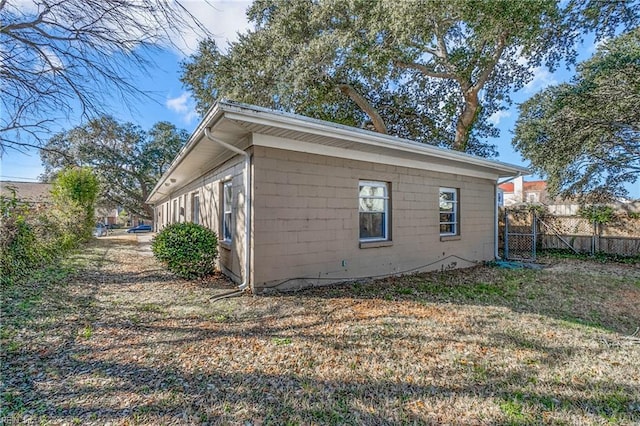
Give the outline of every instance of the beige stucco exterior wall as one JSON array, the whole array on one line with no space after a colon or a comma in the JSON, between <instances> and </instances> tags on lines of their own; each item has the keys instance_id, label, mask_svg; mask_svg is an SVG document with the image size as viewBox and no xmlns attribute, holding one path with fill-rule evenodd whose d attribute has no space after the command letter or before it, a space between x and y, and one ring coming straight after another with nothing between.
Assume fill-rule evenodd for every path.
<instances>
[{"instance_id":1,"label":"beige stucco exterior wall","mask_svg":"<svg viewBox=\"0 0 640 426\"><path fill-rule=\"evenodd\" d=\"M253 256L253 281L258 291L283 282L278 288L287 289L359 278L452 267L472 266L459 258L475 261L492 260L494 255L494 220L495 190L494 181L451 174L316 155L264 147L255 146L253 160L254 167L253 186ZM360 180L389 182L391 201L391 245L372 248L360 248L359 236L358 188ZM439 232L439 187L459 188L460 204L460 238L442 242Z\"/></svg>"},{"instance_id":2,"label":"beige stucco exterior wall","mask_svg":"<svg viewBox=\"0 0 640 426\"><path fill-rule=\"evenodd\" d=\"M156 205L156 218L161 210L157 231L174 221L174 201L177 207L176 222L188 222L193 220L193 194L198 194L200 202L199 223L215 231L220 240L222 234L221 230L222 198L222 183L231 180L233 191L232 216L232 243L219 242L219 250L218 265L225 274L237 282L241 282L244 262L245 227L244 216L245 209L244 184L244 161L239 155L213 170L204 174L183 188L177 189Z\"/></svg>"}]
</instances>

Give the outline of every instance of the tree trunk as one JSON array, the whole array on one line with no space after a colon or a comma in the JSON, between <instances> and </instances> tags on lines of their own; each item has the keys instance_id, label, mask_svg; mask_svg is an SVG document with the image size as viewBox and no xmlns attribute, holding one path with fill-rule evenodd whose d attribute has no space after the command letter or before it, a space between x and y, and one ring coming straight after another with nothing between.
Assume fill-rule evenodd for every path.
<instances>
[{"instance_id":1,"label":"tree trunk","mask_svg":"<svg viewBox=\"0 0 640 426\"><path fill-rule=\"evenodd\" d=\"M465 152L468 146L469 136L475 122L480 109L479 101L477 92L474 90L466 92L464 96L465 98L465 105L456 125L455 139L453 145L453 149L458 151Z\"/></svg>"},{"instance_id":2,"label":"tree trunk","mask_svg":"<svg viewBox=\"0 0 640 426\"><path fill-rule=\"evenodd\" d=\"M342 93L346 95L358 105L371 119L374 127L377 132L385 134L389 134L383 119L372 105L359 93L349 84L339 84L338 87Z\"/></svg>"},{"instance_id":3,"label":"tree trunk","mask_svg":"<svg viewBox=\"0 0 640 426\"><path fill-rule=\"evenodd\" d=\"M155 220L154 213L154 209L150 205L146 203L146 199L148 198L149 192L146 182L143 176L139 175L136 175L136 179L137 179L140 185L142 194L142 206L146 216L144 219Z\"/></svg>"}]
</instances>

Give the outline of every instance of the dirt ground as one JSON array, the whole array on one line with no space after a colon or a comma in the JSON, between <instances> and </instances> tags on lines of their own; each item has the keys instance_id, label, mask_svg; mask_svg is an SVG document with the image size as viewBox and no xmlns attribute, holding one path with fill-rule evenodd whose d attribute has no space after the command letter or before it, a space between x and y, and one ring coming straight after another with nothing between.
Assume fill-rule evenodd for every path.
<instances>
[{"instance_id":1,"label":"dirt ground","mask_svg":"<svg viewBox=\"0 0 640 426\"><path fill-rule=\"evenodd\" d=\"M177 279L157 264L149 252L147 236L122 234L99 239L67 263L59 280L51 285L36 281L3 291L2 352L2 403L0 424L215 424L250 425L273 424L636 424L640 423L640 340L634 332L640 324L640 266L549 259L544 270L509 270L485 266L467 270L406 276L264 297L245 296L215 301L215 297L235 288L223 276L192 282Z\"/></svg>"}]
</instances>

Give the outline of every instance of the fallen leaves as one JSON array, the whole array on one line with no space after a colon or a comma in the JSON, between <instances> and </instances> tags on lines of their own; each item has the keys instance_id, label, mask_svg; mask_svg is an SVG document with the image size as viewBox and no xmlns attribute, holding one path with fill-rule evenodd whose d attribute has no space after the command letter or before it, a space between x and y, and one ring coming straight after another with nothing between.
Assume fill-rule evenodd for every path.
<instances>
[{"instance_id":1,"label":"fallen leaves","mask_svg":"<svg viewBox=\"0 0 640 426\"><path fill-rule=\"evenodd\" d=\"M16 350L2 355L3 398L2 415L18 423L147 424L436 424L489 424L527 421L543 423L602 423L613 416L619 424L638 422L640 362L640 345L606 345L602 342L620 342L624 334L616 333L640 315L628 307L640 300L640 289L631 281L617 278L617 286L584 283L586 278L575 277L576 284L559 272L529 271L524 273L486 268L395 278L393 286L384 280L355 286L348 285L268 297L242 297L207 303L209 299L233 286L221 276L201 282L185 282L159 270L152 258L140 255L133 243L101 240L90 254L92 258L66 286L49 288L28 318L18 316L25 311L3 306L3 317L13 328L3 328L3 344L14 342ZM609 331L566 320L587 312L597 312ZM543 293L561 279L566 300L587 302L589 306L574 307ZM491 282L492 295L475 300L473 282ZM626 304L614 304L616 291L625 293ZM588 299L585 288L597 294L598 306ZM412 291L394 292L395 285ZM503 282L510 292L500 291ZM10 303L20 304L18 295Z\"/></svg>"}]
</instances>

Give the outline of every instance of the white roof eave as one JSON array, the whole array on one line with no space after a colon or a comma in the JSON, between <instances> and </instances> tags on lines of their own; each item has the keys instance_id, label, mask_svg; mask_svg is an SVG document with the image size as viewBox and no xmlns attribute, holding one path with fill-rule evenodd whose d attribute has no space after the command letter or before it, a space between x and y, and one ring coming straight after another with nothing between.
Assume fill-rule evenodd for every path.
<instances>
[{"instance_id":1,"label":"white roof eave","mask_svg":"<svg viewBox=\"0 0 640 426\"><path fill-rule=\"evenodd\" d=\"M476 157L463 153L361 129L315 119L290 113L272 110L222 99L212 106L186 143L151 192L147 200L148 204L154 204L167 195L161 190L193 149L205 139L204 128L210 128L213 132L218 124L226 120L256 124L345 140L359 144L405 152L441 159L481 169L490 170L499 177L510 177L530 174L529 169L515 165Z\"/></svg>"},{"instance_id":2,"label":"white roof eave","mask_svg":"<svg viewBox=\"0 0 640 426\"><path fill-rule=\"evenodd\" d=\"M240 103L223 100L219 102L225 113L225 117L241 121L249 121L277 127L285 127L294 130L351 140L363 144L396 149L400 151L411 152L455 161L499 171L500 177L507 177L530 174L530 170L527 168L503 162L475 157L468 154L379 133L293 114Z\"/></svg>"}]
</instances>

